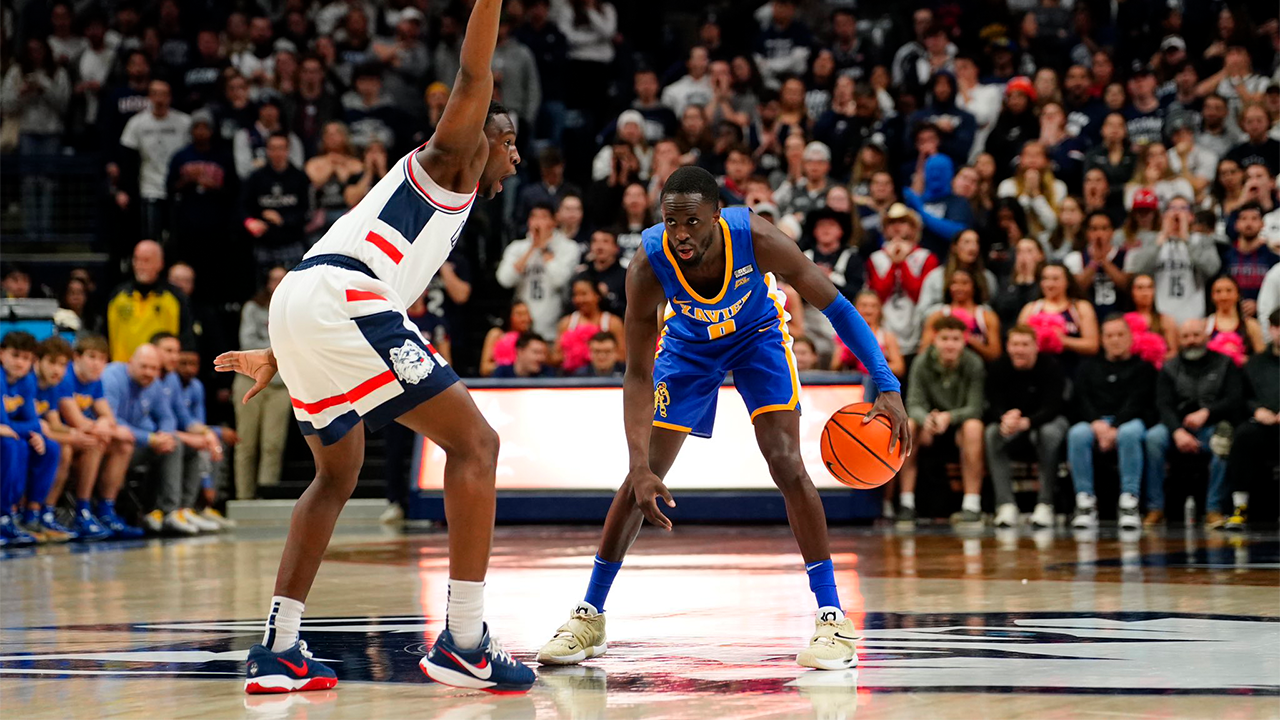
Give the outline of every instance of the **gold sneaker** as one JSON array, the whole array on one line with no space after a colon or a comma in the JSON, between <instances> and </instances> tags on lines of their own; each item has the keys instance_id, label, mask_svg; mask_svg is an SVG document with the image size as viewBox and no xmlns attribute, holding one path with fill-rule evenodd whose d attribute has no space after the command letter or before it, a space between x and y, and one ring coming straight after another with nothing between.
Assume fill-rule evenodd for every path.
<instances>
[{"instance_id":1,"label":"gold sneaker","mask_svg":"<svg viewBox=\"0 0 1280 720\"><path fill-rule=\"evenodd\" d=\"M536 658L539 663L551 665L567 665L576 664L584 660L602 655L606 652L605 616L588 603L582 602L574 608L569 619L556 632L552 639L542 647Z\"/></svg>"},{"instance_id":2,"label":"gold sneaker","mask_svg":"<svg viewBox=\"0 0 1280 720\"><path fill-rule=\"evenodd\" d=\"M797 656L797 663L802 666L822 670L842 670L856 667L858 660L856 650L856 641L860 639L852 620L846 617L840 609L832 607L819 608L815 621L816 629L809 646Z\"/></svg>"}]
</instances>

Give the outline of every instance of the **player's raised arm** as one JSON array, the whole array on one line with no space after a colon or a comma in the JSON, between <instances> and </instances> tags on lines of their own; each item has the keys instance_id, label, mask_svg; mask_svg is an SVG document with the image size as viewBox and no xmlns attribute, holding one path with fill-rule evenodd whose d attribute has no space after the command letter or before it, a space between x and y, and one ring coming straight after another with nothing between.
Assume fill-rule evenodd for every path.
<instances>
[{"instance_id":1,"label":"player's raised arm","mask_svg":"<svg viewBox=\"0 0 1280 720\"><path fill-rule=\"evenodd\" d=\"M822 271L800 251L796 243L787 237L772 224L753 214L750 219L754 250L762 269L782 275L799 293L805 301L821 309L841 338L870 372L880 393L871 412L863 420L868 423L876 414L882 414L889 419L896 440L903 445L904 454L909 454L911 447L910 435L900 394L900 382L889 368L875 336L865 321ZM889 448L891 453L896 443L891 439Z\"/></svg>"},{"instance_id":2,"label":"player's raised arm","mask_svg":"<svg viewBox=\"0 0 1280 720\"><path fill-rule=\"evenodd\" d=\"M494 89L494 81L491 66L496 43L502 4L501 0L478 0L472 9L460 50L460 67L444 111L430 142L432 155L439 159L442 154L458 158L457 167L471 164L479 144L484 138L483 131Z\"/></svg>"},{"instance_id":3,"label":"player's raised arm","mask_svg":"<svg viewBox=\"0 0 1280 720\"><path fill-rule=\"evenodd\" d=\"M623 385L624 399L624 423L629 455L629 469L627 480L644 515L654 524L670 531L672 522L658 509L656 497L661 496L670 507L675 505L665 485L652 471L649 464L649 450L654 410L653 379L654 351L658 337L658 314L665 302L665 295L642 246L629 265L626 280L625 340L627 359Z\"/></svg>"}]
</instances>

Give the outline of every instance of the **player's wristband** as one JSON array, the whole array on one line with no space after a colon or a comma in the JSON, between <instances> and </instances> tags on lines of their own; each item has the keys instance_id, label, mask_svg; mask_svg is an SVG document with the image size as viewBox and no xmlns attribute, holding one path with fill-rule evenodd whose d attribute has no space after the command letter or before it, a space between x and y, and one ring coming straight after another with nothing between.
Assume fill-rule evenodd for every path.
<instances>
[{"instance_id":1,"label":"player's wristband","mask_svg":"<svg viewBox=\"0 0 1280 720\"><path fill-rule=\"evenodd\" d=\"M889 368L877 339L863 318L858 313L846 297L837 293L836 299L822 311L831 323L840 338L869 371L879 392L900 392L900 382Z\"/></svg>"}]
</instances>

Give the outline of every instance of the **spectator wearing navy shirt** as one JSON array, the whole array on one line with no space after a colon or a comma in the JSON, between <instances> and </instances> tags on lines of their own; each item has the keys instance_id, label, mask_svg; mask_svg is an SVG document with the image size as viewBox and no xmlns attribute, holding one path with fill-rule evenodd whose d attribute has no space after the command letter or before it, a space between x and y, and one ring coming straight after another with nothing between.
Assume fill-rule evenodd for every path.
<instances>
[{"instance_id":1,"label":"spectator wearing navy shirt","mask_svg":"<svg viewBox=\"0 0 1280 720\"><path fill-rule=\"evenodd\" d=\"M772 18L758 37L755 48L755 59L765 86L775 90L781 87L782 81L787 75L802 75L807 67L813 38L807 26L796 18L796 0L773 0L772 5Z\"/></svg>"},{"instance_id":2,"label":"spectator wearing navy shirt","mask_svg":"<svg viewBox=\"0 0 1280 720\"><path fill-rule=\"evenodd\" d=\"M1223 273L1231 277L1239 287L1243 311L1247 317L1256 317L1257 302L1264 278L1269 270L1280 261L1280 257L1268 247L1261 235L1263 224L1263 211L1258 203L1250 202L1240 206L1235 215L1236 240L1226 251L1223 263Z\"/></svg>"},{"instance_id":3,"label":"spectator wearing navy shirt","mask_svg":"<svg viewBox=\"0 0 1280 720\"><path fill-rule=\"evenodd\" d=\"M1123 109L1130 141L1135 148L1154 142L1161 142L1163 138L1163 124L1166 111L1155 94L1156 80L1152 68L1141 60L1135 60L1127 84L1129 102Z\"/></svg>"},{"instance_id":4,"label":"spectator wearing navy shirt","mask_svg":"<svg viewBox=\"0 0 1280 720\"><path fill-rule=\"evenodd\" d=\"M518 336L516 342L516 357L515 362L509 365L501 365L494 369L491 378L516 379L548 377L553 377L554 373L551 367L547 364L548 346L545 340L535 332L525 332Z\"/></svg>"},{"instance_id":5,"label":"spectator wearing navy shirt","mask_svg":"<svg viewBox=\"0 0 1280 720\"><path fill-rule=\"evenodd\" d=\"M590 362L574 371L573 377L592 377L596 378L621 377L625 371L625 363L619 359L618 346L617 340L611 333L602 331L592 336L589 341Z\"/></svg>"}]
</instances>

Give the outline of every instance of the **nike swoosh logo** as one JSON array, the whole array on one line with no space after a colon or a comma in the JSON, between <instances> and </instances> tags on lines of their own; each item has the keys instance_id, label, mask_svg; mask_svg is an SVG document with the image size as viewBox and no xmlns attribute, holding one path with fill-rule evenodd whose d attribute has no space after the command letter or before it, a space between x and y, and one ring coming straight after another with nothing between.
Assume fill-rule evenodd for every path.
<instances>
[{"instance_id":1,"label":"nike swoosh logo","mask_svg":"<svg viewBox=\"0 0 1280 720\"><path fill-rule=\"evenodd\" d=\"M308 668L308 664L305 660L300 667L282 658L278 658L279 662L291 669L296 675L306 675Z\"/></svg>"},{"instance_id":2,"label":"nike swoosh logo","mask_svg":"<svg viewBox=\"0 0 1280 720\"><path fill-rule=\"evenodd\" d=\"M822 564L820 561L819 563L809 564L811 565L806 565L806 570L809 571L820 566Z\"/></svg>"},{"instance_id":3,"label":"nike swoosh logo","mask_svg":"<svg viewBox=\"0 0 1280 720\"><path fill-rule=\"evenodd\" d=\"M687 300L672 299L671 302L678 305L687 305L691 304L691 301Z\"/></svg>"},{"instance_id":4,"label":"nike swoosh logo","mask_svg":"<svg viewBox=\"0 0 1280 720\"><path fill-rule=\"evenodd\" d=\"M855 637L847 636L836 633L834 637L845 640L851 641L855 641L859 638Z\"/></svg>"},{"instance_id":5,"label":"nike swoosh logo","mask_svg":"<svg viewBox=\"0 0 1280 720\"><path fill-rule=\"evenodd\" d=\"M487 657L483 658L479 666L474 666L442 648L441 652L468 671L477 678L486 680L489 679L492 673L492 666L490 665Z\"/></svg>"}]
</instances>

